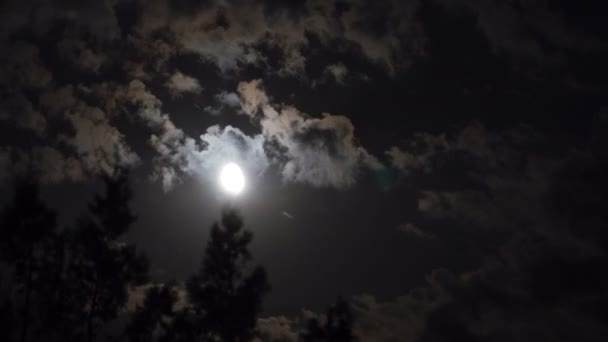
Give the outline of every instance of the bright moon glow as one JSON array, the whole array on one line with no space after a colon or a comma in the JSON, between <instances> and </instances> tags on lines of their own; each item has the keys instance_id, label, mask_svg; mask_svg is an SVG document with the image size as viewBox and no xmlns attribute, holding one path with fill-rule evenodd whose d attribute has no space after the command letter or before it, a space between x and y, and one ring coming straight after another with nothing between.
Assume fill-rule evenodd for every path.
<instances>
[{"instance_id":1,"label":"bright moon glow","mask_svg":"<svg viewBox=\"0 0 608 342\"><path fill-rule=\"evenodd\" d=\"M243 173L241 169L237 164L233 163L228 163L221 168L219 179L220 183L224 190L231 194L236 195L242 192L245 186L245 178Z\"/></svg>"}]
</instances>

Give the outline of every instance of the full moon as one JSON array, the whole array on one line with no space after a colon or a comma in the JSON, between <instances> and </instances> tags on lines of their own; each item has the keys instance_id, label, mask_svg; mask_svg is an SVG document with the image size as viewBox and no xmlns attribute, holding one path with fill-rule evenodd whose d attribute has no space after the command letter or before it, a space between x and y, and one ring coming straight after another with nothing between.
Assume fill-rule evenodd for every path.
<instances>
[{"instance_id":1,"label":"full moon","mask_svg":"<svg viewBox=\"0 0 608 342\"><path fill-rule=\"evenodd\" d=\"M222 167L219 176L219 181L224 190L229 193L233 195L237 195L242 192L245 186L245 178L243 173L241 169L237 164L233 163L228 163Z\"/></svg>"}]
</instances>

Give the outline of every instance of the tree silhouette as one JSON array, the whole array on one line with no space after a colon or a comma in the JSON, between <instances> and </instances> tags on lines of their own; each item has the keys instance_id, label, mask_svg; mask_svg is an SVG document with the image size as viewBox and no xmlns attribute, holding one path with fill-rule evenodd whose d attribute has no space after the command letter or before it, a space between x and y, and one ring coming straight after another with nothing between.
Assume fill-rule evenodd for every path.
<instances>
[{"instance_id":1,"label":"tree silhouette","mask_svg":"<svg viewBox=\"0 0 608 342\"><path fill-rule=\"evenodd\" d=\"M174 318L174 307L178 297L176 289L170 285L156 285L147 289L144 300L142 305L137 307L132 317L125 330L125 334L131 342L146 342L155 340L160 336L166 336L169 321Z\"/></svg>"},{"instance_id":2,"label":"tree silhouette","mask_svg":"<svg viewBox=\"0 0 608 342\"><path fill-rule=\"evenodd\" d=\"M12 302L10 298L3 298L0 304L0 341L11 341L13 338L13 317Z\"/></svg>"},{"instance_id":3,"label":"tree silhouette","mask_svg":"<svg viewBox=\"0 0 608 342\"><path fill-rule=\"evenodd\" d=\"M348 342L357 340L353 333L354 318L349 303L340 297L333 306L329 308L326 315L326 321L322 325L317 318L308 319L305 330L300 335L300 339L305 342Z\"/></svg>"},{"instance_id":4,"label":"tree silhouette","mask_svg":"<svg viewBox=\"0 0 608 342\"><path fill-rule=\"evenodd\" d=\"M69 236L69 257L66 275L69 297L64 298L66 313L64 318L67 327L72 326L66 339L93 341L99 324L108 322L116 317L119 311L127 303L129 286L143 283L147 276L148 263L145 257L136 253L135 245L120 241L121 236L128 231L135 218L128 205L132 195L127 176L124 172L113 178L108 177L104 178L105 188L105 195L97 195L89 206L89 211L79 219L76 227Z\"/></svg>"},{"instance_id":5,"label":"tree silhouette","mask_svg":"<svg viewBox=\"0 0 608 342\"><path fill-rule=\"evenodd\" d=\"M252 233L243 229L243 219L236 210L224 210L221 221L213 225L200 269L187 283L189 306L176 317L176 326L180 325L187 334L192 334L203 340L218 340L228 342L236 342L249 341L253 339L257 316L261 309L262 298L270 289L265 270L259 266L253 268L248 264L251 260L251 254L247 248L253 237Z\"/></svg>"},{"instance_id":6,"label":"tree silhouette","mask_svg":"<svg viewBox=\"0 0 608 342\"><path fill-rule=\"evenodd\" d=\"M41 305L39 300L47 298L48 292L44 291L50 289L48 281L57 273L61 263L56 250L57 232L56 213L41 200L38 183L32 178L17 181L14 191L13 200L5 209L0 220L0 258L8 265L12 272L12 280L15 290L8 295L14 297L10 306L11 298L3 305L3 311L8 312L14 311L14 316L19 318L12 320L20 323L17 333L18 341L27 341L29 332L35 325L39 325L40 317L34 317L35 312L34 308Z\"/></svg>"}]
</instances>

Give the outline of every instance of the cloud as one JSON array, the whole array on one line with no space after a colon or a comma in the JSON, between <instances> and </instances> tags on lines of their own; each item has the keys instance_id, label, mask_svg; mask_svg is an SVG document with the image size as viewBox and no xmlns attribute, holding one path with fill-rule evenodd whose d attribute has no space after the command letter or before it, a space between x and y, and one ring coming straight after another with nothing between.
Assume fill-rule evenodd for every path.
<instances>
[{"instance_id":1,"label":"cloud","mask_svg":"<svg viewBox=\"0 0 608 342\"><path fill-rule=\"evenodd\" d=\"M606 44L574 27L564 15L547 1L528 2L519 4L497 1L480 1L468 0L459 2L441 1L445 7L451 9L466 10L474 16L481 31L486 37L497 53L505 52L514 57L545 65L566 65L567 51L586 52L600 48L604 48Z\"/></svg>"},{"instance_id":2,"label":"cloud","mask_svg":"<svg viewBox=\"0 0 608 342\"><path fill-rule=\"evenodd\" d=\"M379 301L374 297L366 294L353 297L351 301L355 320L355 332L359 340L377 342L408 341L499 341L506 340L529 341L543 340L562 341L579 340L600 341L608 331L602 308L608 297L606 291L608 278L601 270L608 265L608 235L604 228L607 217L606 204L606 187L600 182L608 168L605 154L588 151L574 153L542 175L550 179L541 191L544 195L527 201L513 200L517 207L540 205L546 226L538 230L535 222L528 222L523 226L514 220L506 221L510 228L509 234L499 234L497 246L476 265L459 274L443 269L435 269L427 278L427 284L391 300ZM454 201L467 203L455 211L478 213L488 209L487 198L474 201L463 197ZM440 202L445 199L430 193L427 197L429 202ZM426 203L424 207L429 209L437 204ZM487 220L484 224L492 227L493 221ZM465 235L467 231L459 231L459 235ZM459 229L453 223L451 229Z\"/></svg>"},{"instance_id":3,"label":"cloud","mask_svg":"<svg viewBox=\"0 0 608 342\"><path fill-rule=\"evenodd\" d=\"M405 223L398 226L398 230L401 232L419 239L426 240L433 240L437 237L433 234L424 230L418 226L412 223Z\"/></svg>"},{"instance_id":4,"label":"cloud","mask_svg":"<svg viewBox=\"0 0 608 342\"><path fill-rule=\"evenodd\" d=\"M233 92L222 91L214 96L215 101L219 102L219 107L207 106L204 110L212 115L219 115L221 111L225 108L229 108L233 109L240 110L241 106L241 102L239 97L240 96Z\"/></svg>"},{"instance_id":5,"label":"cloud","mask_svg":"<svg viewBox=\"0 0 608 342\"><path fill-rule=\"evenodd\" d=\"M396 298L392 300L380 301L370 294L361 294L352 297L349 302L354 318L353 332L359 341L379 342L416 341L425 331L427 319L430 313L447 299L445 292L441 285L444 278L455 277L444 270L435 270L427 277L427 284L423 287L414 289L405 295ZM324 314L302 308L300 314L294 317L274 316L259 319L257 326L261 341L292 342L299 341L298 337L300 332L305 330L307 321L313 318L324 323L328 317Z\"/></svg>"},{"instance_id":6,"label":"cloud","mask_svg":"<svg viewBox=\"0 0 608 342\"><path fill-rule=\"evenodd\" d=\"M343 84L345 78L349 72L349 71L345 65L341 63L336 63L338 64L332 64L327 66L325 70L325 72L332 76L338 84Z\"/></svg>"},{"instance_id":7,"label":"cloud","mask_svg":"<svg viewBox=\"0 0 608 342\"><path fill-rule=\"evenodd\" d=\"M258 341L271 342L298 342L298 333L295 331L294 322L285 316L271 316L273 317L261 318L258 319L256 329L259 337Z\"/></svg>"},{"instance_id":8,"label":"cloud","mask_svg":"<svg viewBox=\"0 0 608 342\"><path fill-rule=\"evenodd\" d=\"M454 221L474 226L502 230L527 227L531 224L538 226L545 219L540 198L548 185L548 177L561 162L533 152L548 142L543 142L537 132L525 126L518 126L498 132L488 130L478 122L471 122L454 134L443 134L435 135L425 132L417 132L400 147L394 146L385 152L390 158L392 167L406 175L414 174L425 179L425 186L418 190L417 209L424 219L437 223L441 221ZM521 203L527 203L526 207L521 207Z\"/></svg>"},{"instance_id":9,"label":"cloud","mask_svg":"<svg viewBox=\"0 0 608 342\"><path fill-rule=\"evenodd\" d=\"M151 175L151 180L156 181L160 181L162 188L164 192L168 192L181 182L181 180L174 167L170 166L156 165Z\"/></svg>"},{"instance_id":10,"label":"cloud","mask_svg":"<svg viewBox=\"0 0 608 342\"><path fill-rule=\"evenodd\" d=\"M78 111L65 114L65 118L70 122L75 132L73 135L61 134L59 140L73 148L87 170L94 174L102 174L113 175L117 168L129 168L134 166L139 162L139 158L130 148L126 143L124 135L115 127L113 127L105 117L103 112L97 108L85 106L74 110Z\"/></svg>"},{"instance_id":11,"label":"cloud","mask_svg":"<svg viewBox=\"0 0 608 342\"><path fill-rule=\"evenodd\" d=\"M17 88L28 89L41 89L48 85L52 79L52 74L41 61L39 48L31 44L22 42L6 44L0 43L0 50L4 51L0 57L0 84L4 85L13 89Z\"/></svg>"},{"instance_id":12,"label":"cloud","mask_svg":"<svg viewBox=\"0 0 608 342\"><path fill-rule=\"evenodd\" d=\"M94 88L94 92L104 99L106 110L115 114L135 104L137 117L152 130L149 141L158 154L156 158L153 178L161 181L166 191L179 182L180 172L206 179L216 174L218 168L228 161L238 162L249 177L260 177L271 164L277 164L285 181L300 182L322 187L329 186L342 189L352 186L363 169L381 167L380 163L362 147L356 144L353 124L347 117L325 113L319 118L310 117L293 107L283 107L278 113L271 104L259 81L241 82L238 87L239 99L243 112L259 122L263 133L256 135L247 135L237 128L230 126L221 127L217 125L209 127L199 140L189 137L173 123L169 115L162 113L162 102L147 89L144 83L139 80L133 80L126 86L101 85ZM217 96L220 102L228 106L236 106L236 94L224 92Z\"/></svg>"},{"instance_id":13,"label":"cloud","mask_svg":"<svg viewBox=\"0 0 608 342\"><path fill-rule=\"evenodd\" d=\"M435 135L424 133L415 133L413 137L406 143L404 148L394 146L384 152L389 158L391 166L397 170L410 175L412 172L421 171L426 173L431 172L433 167L432 160L434 156L451 148L444 134Z\"/></svg>"},{"instance_id":14,"label":"cloud","mask_svg":"<svg viewBox=\"0 0 608 342\"><path fill-rule=\"evenodd\" d=\"M254 80L249 82L240 82L238 88L242 103L243 110L246 114L259 121L264 137L278 149L279 161L283 178L288 181L306 183L316 186L325 187L329 186L341 189L348 188L354 184L358 175L363 168L380 168L381 164L362 147L356 144L353 125L348 117L323 113L321 118L311 117L293 107L285 106L278 111L270 104L269 99L262 87L261 80Z\"/></svg>"},{"instance_id":15,"label":"cloud","mask_svg":"<svg viewBox=\"0 0 608 342\"><path fill-rule=\"evenodd\" d=\"M83 181L86 177L84 166L81 161L76 158L64 155L56 149L47 146L43 146L34 149L32 152L32 162L35 164L34 169L40 176L40 181L44 183L58 183L64 181L78 182Z\"/></svg>"},{"instance_id":16,"label":"cloud","mask_svg":"<svg viewBox=\"0 0 608 342\"><path fill-rule=\"evenodd\" d=\"M73 86L69 85L58 88L49 87L38 96L38 109L21 93L16 93L9 99L2 103L2 119L10 119L19 127L36 133L37 139L24 146L18 144L12 147L5 147L3 154L4 162L10 162L9 170L3 177L13 177L20 176L27 172L33 172L42 183L56 183L66 181L80 182L92 175L114 175L119 168L131 168L139 164L139 157L131 149L122 133L111 122L111 116L98 107L92 106L83 100L81 87L75 90Z\"/></svg>"},{"instance_id":17,"label":"cloud","mask_svg":"<svg viewBox=\"0 0 608 342\"><path fill-rule=\"evenodd\" d=\"M14 153L14 148L10 146L0 146L0 181L10 180L15 174L15 169L19 169L19 166L15 163L13 155Z\"/></svg>"},{"instance_id":18,"label":"cloud","mask_svg":"<svg viewBox=\"0 0 608 342\"><path fill-rule=\"evenodd\" d=\"M172 96L176 97L180 96L185 93L193 93L197 94L201 92L202 88L198 80L190 76L184 74L179 71L175 71L169 78L166 82L165 85L169 90Z\"/></svg>"},{"instance_id":19,"label":"cloud","mask_svg":"<svg viewBox=\"0 0 608 342\"><path fill-rule=\"evenodd\" d=\"M64 26L89 33L101 41L108 41L117 38L120 34L120 30L114 10L114 3L105 1L86 4L81 2L65 1L55 1L33 2L11 0L3 3L3 10L0 14L0 37L7 37L20 30L28 29L36 36L43 36L49 32L57 22L61 22Z\"/></svg>"},{"instance_id":20,"label":"cloud","mask_svg":"<svg viewBox=\"0 0 608 342\"><path fill-rule=\"evenodd\" d=\"M445 139L449 149L428 156L433 166L438 166L447 159L457 158L482 184L462 184L458 189L445 190L438 184L424 183L418 199L418 211L428 219L427 225L436 227L438 221L469 242L468 247L482 243L493 246L479 264L460 274L442 270L434 271L429 278L428 285L407 295L412 301L404 301L399 298L377 305L373 299L354 300L355 308L379 308L357 311L357 327L368 327L358 332L365 341L451 341L455 340L490 341L510 340L527 341L543 340L568 341L573 339L598 340L607 333L606 318L599 307L607 300L606 289L608 278L598 270L608 265L608 235L603 227L606 220L606 187L602 181L608 167L605 153L593 147L603 145L605 126L598 129L579 150L547 155L539 148L538 132L524 127L491 132L476 122ZM434 167L427 175L444 176L442 167ZM544 137L544 148L559 146L554 140ZM491 231L480 240L479 231ZM415 233L413 225L404 227L408 232Z\"/></svg>"},{"instance_id":21,"label":"cloud","mask_svg":"<svg viewBox=\"0 0 608 342\"><path fill-rule=\"evenodd\" d=\"M39 111L35 109L31 102L21 93L13 94L7 99L0 100L0 120L12 120L16 123L18 127L34 132L37 136L43 136L47 126L47 120Z\"/></svg>"},{"instance_id":22,"label":"cloud","mask_svg":"<svg viewBox=\"0 0 608 342\"><path fill-rule=\"evenodd\" d=\"M150 145L162 156L170 155L183 144L186 137L182 130L176 127L168 114L162 112L162 101L149 91L144 83L139 80L132 80L127 86L119 85L121 86L110 85L97 87L96 91L99 97L105 101L105 106L109 112L129 111L129 106L136 106L135 114L139 120L152 130L149 140Z\"/></svg>"},{"instance_id":23,"label":"cloud","mask_svg":"<svg viewBox=\"0 0 608 342\"><path fill-rule=\"evenodd\" d=\"M61 55L72 64L83 70L87 70L92 72L97 73L102 65L106 62L106 56L99 52L93 51L87 44L85 40L67 35L63 40L58 43L58 50Z\"/></svg>"},{"instance_id":24,"label":"cloud","mask_svg":"<svg viewBox=\"0 0 608 342\"><path fill-rule=\"evenodd\" d=\"M307 50L310 44L310 35L314 35L321 48L349 50L360 54L370 62L382 65L391 73L403 66L405 60L423 53L424 48L422 27L414 15L418 7L418 1L391 1L378 5L368 5L363 2L352 2L338 13L332 3L313 0L302 3L297 12L289 11L286 6L276 6L270 7L263 3L232 3L221 1L212 1L202 5L190 4L176 11L171 4L159 1L152 2L146 6L135 31L144 39L148 39L168 30L184 52L196 53L205 60L214 63L222 73L234 72L244 65L272 67L271 71L279 75L295 75L306 78ZM382 28L369 27L366 22L384 23ZM279 52L272 56L268 51Z\"/></svg>"},{"instance_id":25,"label":"cloud","mask_svg":"<svg viewBox=\"0 0 608 342\"><path fill-rule=\"evenodd\" d=\"M150 79L157 73L165 71L167 67L168 62L178 54L178 47L173 39L165 35L161 35L147 38L136 35L129 35L127 39L127 45L135 56L124 63L123 68L133 79Z\"/></svg>"},{"instance_id":26,"label":"cloud","mask_svg":"<svg viewBox=\"0 0 608 342\"><path fill-rule=\"evenodd\" d=\"M97 87L95 91L105 101L105 105L110 112L117 113L123 110L128 110L130 106L135 106L135 116L151 130L149 143L158 154L154 159L154 170L152 174L152 179L160 181L166 192L181 181L181 176L185 174L206 181L214 181L219 168L229 161L237 162L242 168L247 177L254 179L262 176L270 164L264 148L265 139L262 135L249 136L237 128L230 126L221 127L217 125L210 126L198 139L186 135L183 130L177 127L171 119L170 115L162 112L162 101L149 91L145 84L139 80L133 80L127 85L110 85Z\"/></svg>"},{"instance_id":27,"label":"cloud","mask_svg":"<svg viewBox=\"0 0 608 342\"><path fill-rule=\"evenodd\" d=\"M65 155L57 149L47 146L38 146L32 146L29 150L8 146L0 146L0 167L2 167L0 174L0 181L4 181L25 175L26 173L31 172L41 183L48 184L53 184L66 181L79 182L85 179L86 175L81 162L77 158Z\"/></svg>"},{"instance_id":28,"label":"cloud","mask_svg":"<svg viewBox=\"0 0 608 342\"><path fill-rule=\"evenodd\" d=\"M184 158L181 166L186 172L204 177L208 177L216 175L218 170L225 164L231 161L236 162L240 165L244 172L246 177L255 179L262 176L269 165L269 161L264 150L264 138L260 135L250 137L238 129L231 126L226 126L222 128L217 124L208 128L206 132L200 136L200 146L189 143L183 154Z\"/></svg>"},{"instance_id":29,"label":"cloud","mask_svg":"<svg viewBox=\"0 0 608 342\"><path fill-rule=\"evenodd\" d=\"M255 116L257 111L269 105L269 99L265 92L262 88L262 79L256 79L248 82L239 82L238 87L238 92L240 96L242 105L244 112L251 116Z\"/></svg>"},{"instance_id":30,"label":"cloud","mask_svg":"<svg viewBox=\"0 0 608 342\"><path fill-rule=\"evenodd\" d=\"M139 157L134 153L126 142L125 137L110 121L109 115L100 108L88 105L85 101L78 98L72 86L66 86L61 88L49 90L41 95L40 100L42 109L49 111L50 115L58 116L71 125L72 133L58 133L57 141L70 149L82 164L87 173L113 175L117 168L128 168L133 167L139 163Z\"/></svg>"},{"instance_id":31,"label":"cloud","mask_svg":"<svg viewBox=\"0 0 608 342\"><path fill-rule=\"evenodd\" d=\"M240 108L240 99L237 93L224 91L215 95L215 99L222 104L229 107L234 108Z\"/></svg>"},{"instance_id":32,"label":"cloud","mask_svg":"<svg viewBox=\"0 0 608 342\"><path fill-rule=\"evenodd\" d=\"M351 301L352 310L355 317L355 334L361 341L380 342L415 341L424 332L426 320L429 314L443 299L442 293L431 284L440 271L435 271L429 278L429 286L413 290L409 293L391 300L379 301L372 295L364 294L353 297Z\"/></svg>"}]
</instances>

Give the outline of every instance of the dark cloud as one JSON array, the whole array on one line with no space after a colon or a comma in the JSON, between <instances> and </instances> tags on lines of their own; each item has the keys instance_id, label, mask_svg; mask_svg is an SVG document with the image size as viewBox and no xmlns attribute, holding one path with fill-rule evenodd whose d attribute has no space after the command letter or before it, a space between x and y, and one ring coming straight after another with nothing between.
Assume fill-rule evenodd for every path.
<instances>
[{"instance_id":1,"label":"dark cloud","mask_svg":"<svg viewBox=\"0 0 608 342\"><path fill-rule=\"evenodd\" d=\"M56 138L59 143L68 146L81 161L84 168L92 174L114 174L116 168L127 168L135 166L139 162L139 158L127 143L124 134L120 132L118 128L112 125L110 116L99 107L91 106L77 96L72 86L67 86L42 94L41 101L44 108L57 115L66 122L70 124L72 129L71 133L59 133Z\"/></svg>"},{"instance_id":2,"label":"dark cloud","mask_svg":"<svg viewBox=\"0 0 608 342\"><path fill-rule=\"evenodd\" d=\"M13 119L18 127L31 131L38 136L38 140L26 145L6 146L5 150L14 164L9 167L10 172L14 177L28 171L34 171L44 183L55 183L65 181L82 181L90 175L113 175L118 168L130 168L141 162L138 156L127 143L124 135L111 121L111 116L98 107L89 104L80 98L81 94L71 86L57 88L48 87L40 96L36 107L23 95L19 93L6 100L2 106L2 111L5 115L4 119ZM62 130L57 130L55 126L66 127ZM47 128L53 126L52 130Z\"/></svg>"},{"instance_id":3,"label":"dark cloud","mask_svg":"<svg viewBox=\"0 0 608 342\"><path fill-rule=\"evenodd\" d=\"M16 121L17 126L24 129L32 131L39 136L43 136L45 132L47 124L46 118L41 113L35 109L33 105L21 92L17 94L12 94L6 99L2 99L0 103L0 120L8 120L12 119Z\"/></svg>"},{"instance_id":4,"label":"dark cloud","mask_svg":"<svg viewBox=\"0 0 608 342\"><path fill-rule=\"evenodd\" d=\"M452 9L464 9L471 12L477 21L479 27L498 53L505 52L520 58L531 59L538 63L561 64L565 63L568 51L584 52L605 47L603 42L575 27L571 26L565 14L561 12L548 1L518 2L484 1L474 1L442 2L445 6Z\"/></svg>"},{"instance_id":5,"label":"dark cloud","mask_svg":"<svg viewBox=\"0 0 608 342\"><path fill-rule=\"evenodd\" d=\"M1 19L3 36L7 36L15 32L26 30L38 35L46 35L57 22L63 22L67 25L71 25L77 30L89 32L99 39L108 40L118 38L120 31L113 6L112 1L102 1L89 4L67 0L27 2L11 0L3 2Z\"/></svg>"},{"instance_id":6,"label":"dark cloud","mask_svg":"<svg viewBox=\"0 0 608 342\"><path fill-rule=\"evenodd\" d=\"M0 147L0 165L2 165L2 172L0 172L0 181L7 181L24 175L29 172L37 176L40 182L44 184L53 184L65 182L80 182L87 178L87 171L81 160L73 156L68 156L53 147L43 146L34 146L28 150L12 147Z\"/></svg>"},{"instance_id":7,"label":"dark cloud","mask_svg":"<svg viewBox=\"0 0 608 342\"><path fill-rule=\"evenodd\" d=\"M400 147L394 146L384 152L389 158L392 167L401 172L408 173L415 171L431 172L432 168L431 159L435 154L445 150L449 147L445 135L441 134L436 136L428 133L416 133L406 145L408 146L404 152Z\"/></svg>"},{"instance_id":8,"label":"dark cloud","mask_svg":"<svg viewBox=\"0 0 608 342\"><path fill-rule=\"evenodd\" d=\"M417 1L400 2L394 1L375 6L365 4L361 2L351 2L337 13L333 3L313 0L301 3L299 11L274 10L269 14L263 3L239 3L211 2L202 6L194 4L180 6L189 10L172 11L169 4L159 1L146 4L136 30L145 38L159 31L170 29L183 51L193 52L216 64L223 73L240 69L240 65L267 65L268 56L256 47L264 45L280 50L281 60L279 68L273 71L280 75L296 75L305 77L305 70L307 62L306 50L310 43L308 35L314 34L326 49L338 41L344 42L343 46L354 45L370 62L383 64L390 73L402 67L406 60L423 52L423 33L414 15L418 5ZM378 23L369 27L366 22Z\"/></svg>"},{"instance_id":9,"label":"dark cloud","mask_svg":"<svg viewBox=\"0 0 608 342\"><path fill-rule=\"evenodd\" d=\"M519 186L537 192L537 196L524 200L513 198L503 202L492 202L492 197L500 196L501 189L491 189L485 198L461 195L452 202L445 193L424 194L420 210L442 215L454 214L446 219L452 222L471 214L473 229L493 229L499 226L496 221L504 220L501 227L513 229L508 236L500 235L499 247L482 259L477 267L458 273L443 269L434 270L427 278L427 284L392 300L380 301L371 295L359 295L350 299L356 319L355 333L363 341L452 341L456 338L474 341L531 341L544 340L569 341L574 340L601 341L606 332L606 305L608 297L605 291L608 279L601 270L608 265L608 241L603 224L607 218L606 188L597 181L606 173L606 158L591 147L560 158L560 162L542 173L546 185L537 189L531 184L522 185L511 182L512 191L520 191ZM507 217L501 211L505 203L543 219L520 224L516 217ZM298 332L301 320L297 318L281 324L281 334ZM410 223L402 229L413 235L425 232ZM523 208L532 206L538 209L530 212ZM477 236L471 235L476 243L483 243ZM466 229L458 234L471 234Z\"/></svg>"},{"instance_id":10,"label":"dark cloud","mask_svg":"<svg viewBox=\"0 0 608 342\"><path fill-rule=\"evenodd\" d=\"M63 39L58 43L57 48L62 56L66 61L75 62L75 65L80 69L97 73L104 63L106 62L107 58L103 53L94 50L88 46L86 41L76 36L71 36L67 33Z\"/></svg>"},{"instance_id":11,"label":"dark cloud","mask_svg":"<svg viewBox=\"0 0 608 342\"><path fill-rule=\"evenodd\" d=\"M39 48L32 44L20 42L18 43L10 43L0 42L0 49L4 52L0 58L0 83L4 86L12 88L39 89L45 87L52 79L52 74L41 61Z\"/></svg>"},{"instance_id":12,"label":"dark cloud","mask_svg":"<svg viewBox=\"0 0 608 342\"><path fill-rule=\"evenodd\" d=\"M453 221L499 231L513 231L523 229L541 229L540 224L547 221L541 198L549 185L548 179L563 160L548 157L543 152L533 153L539 143L537 132L526 127L518 127L500 132L489 131L478 122L472 122L453 135L417 133L401 147L393 147L385 153L391 157L393 167L407 175L421 177L428 180L428 184L420 187L417 203L417 209L423 219L432 222ZM450 182L434 181L443 178ZM520 203L527 203L524 208Z\"/></svg>"},{"instance_id":13,"label":"dark cloud","mask_svg":"<svg viewBox=\"0 0 608 342\"><path fill-rule=\"evenodd\" d=\"M418 210L427 219L426 224L434 227L439 219L477 243L483 242L474 230L508 231L508 235L496 234L499 248L486 256L479 267L459 274L443 270L433 272L426 287L412 291L408 296L378 305L372 297L364 301L354 298L360 335L371 341L450 341L455 338L478 341L496 341L511 340L526 341L545 340L568 341L574 339L599 341L605 333L606 278L600 271L608 261L605 229L601 228L606 219L606 192L600 180L607 169L605 155L595 152L598 141L594 133L585 149L563 153L551 160L534 153L530 149L518 150L522 143L538 142L538 135L532 129L492 132L475 123L462 129L453 139L444 137L443 141L449 148L431 153L425 148L421 153L436 166L441 158L449 158L452 149L457 149L464 160L474 156L474 168L470 169L485 185L484 191L471 188L454 191L429 190L421 192L418 202ZM402 225L404 231L412 235L428 234L413 224ZM525 153L523 173L513 173L513 165L522 158ZM441 173L441 167L423 170L425 174ZM463 221L470 229L459 229ZM416 134L423 141L426 134ZM417 153L413 152L411 160L416 160ZM512 171L503 174L505 166Z\"/></svg>"}]
</instances>

